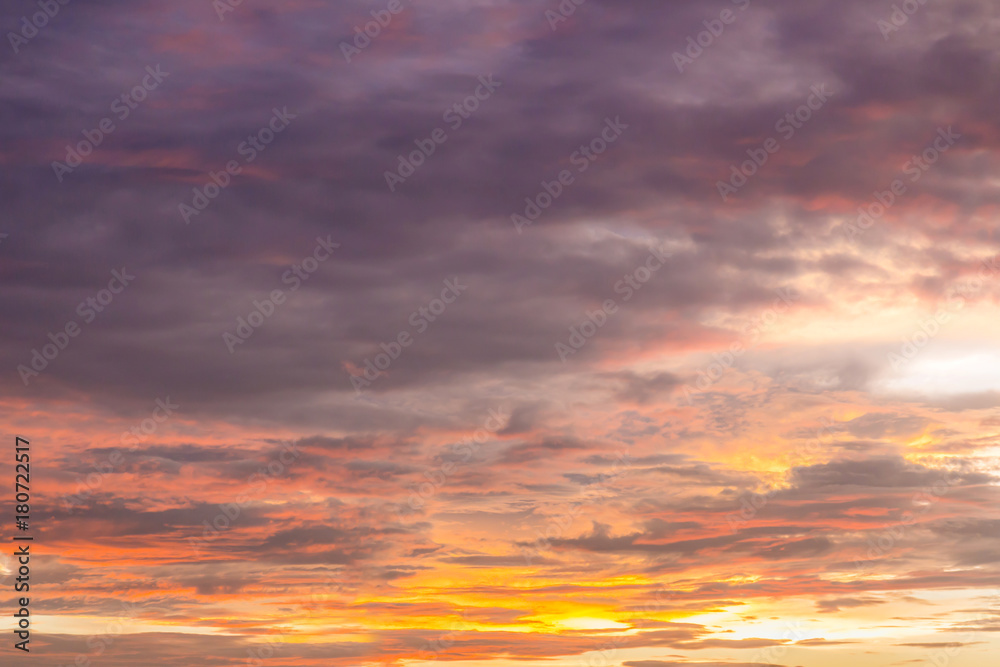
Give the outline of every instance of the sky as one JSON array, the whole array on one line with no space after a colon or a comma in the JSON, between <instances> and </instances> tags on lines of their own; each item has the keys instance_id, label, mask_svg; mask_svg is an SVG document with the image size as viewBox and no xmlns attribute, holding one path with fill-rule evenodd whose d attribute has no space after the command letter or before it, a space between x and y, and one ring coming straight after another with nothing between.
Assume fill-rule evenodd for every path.
<instances>
[{"instance_id":1,"label":"sky","mask_svg":"<svg viewBox=\"0 0 1000 667\"><path fill-rule=\"evenodd\" d=\"M6 44L0 47L0 421L5 441L2 537L3 665L106 667L429 667L917 666L987 667L1000 649L1000 240L996 233L1000 199L1000 6L988 0L712 0L285 0L11 0L0 13ZM30 441L30 654L15 647L14 485L14 437Z\"/></svg>"}]
</instances>

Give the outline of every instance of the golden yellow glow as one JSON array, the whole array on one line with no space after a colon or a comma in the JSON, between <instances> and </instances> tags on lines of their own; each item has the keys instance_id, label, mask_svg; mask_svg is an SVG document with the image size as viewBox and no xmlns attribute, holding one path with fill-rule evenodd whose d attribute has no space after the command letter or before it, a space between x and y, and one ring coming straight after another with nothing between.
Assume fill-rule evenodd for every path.
<instances>
[{"instance_id":1,"label":"golden yellow glow","mask_svg":"<svg viewBox=\"0 0 1000 667\"><path fill-rule=\"evenodd\" d=\"M617 629L626 629L630 626L626 624L599 618L585 617L575 617L556 622L555 625L574 630L594 630Z\"/></svg>"}]
</instances>

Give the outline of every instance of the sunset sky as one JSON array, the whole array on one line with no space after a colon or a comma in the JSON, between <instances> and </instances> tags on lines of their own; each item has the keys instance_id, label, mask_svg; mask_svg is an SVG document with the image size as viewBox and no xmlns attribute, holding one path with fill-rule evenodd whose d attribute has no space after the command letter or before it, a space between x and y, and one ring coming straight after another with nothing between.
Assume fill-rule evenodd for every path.
<instances>
[{"instance_id":1,"label":"sunset sky","mask_svg":"<svg viewBox=\"0 0 1000 667\"><path fill-rule=\"evenodd\" d=\"M3 665L38 667L429 667L724 667L990 667L1000 649L1000 3L989 0L285 0L10 0L0 13L6 44L0 47L0 417L5 445L0 501ZM14 436L31 441L31 654L14 649Z\"/></svg>"}]
</instances>

